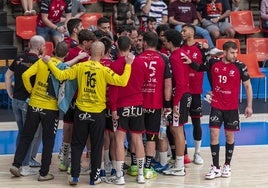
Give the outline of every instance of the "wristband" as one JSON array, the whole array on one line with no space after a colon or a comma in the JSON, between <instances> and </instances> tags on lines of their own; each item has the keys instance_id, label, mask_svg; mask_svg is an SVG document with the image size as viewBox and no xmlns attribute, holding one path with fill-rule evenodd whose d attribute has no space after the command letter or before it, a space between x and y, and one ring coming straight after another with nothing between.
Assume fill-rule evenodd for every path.
<instances>
[{"instance_id":1,"label":"wristband","mask_svg":"<svg viewBox=\"0 0 268 188\"><path fill-rule=\"evenodd\" d=\"M172 102L170 101L166 101L165 99L164 104L164 108L171 108L172 106Z\"/></svg>"}]
</instances>

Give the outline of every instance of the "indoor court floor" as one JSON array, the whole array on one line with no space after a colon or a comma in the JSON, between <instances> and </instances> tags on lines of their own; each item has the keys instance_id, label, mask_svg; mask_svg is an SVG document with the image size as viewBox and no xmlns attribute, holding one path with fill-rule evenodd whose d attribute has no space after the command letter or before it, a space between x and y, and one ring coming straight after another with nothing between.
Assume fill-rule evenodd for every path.
<instances>
[{"instance_id":1,"label":"indoor court floor","mask_svg":"<svg viewBox=\"0 0 268 188\"><path fill-rule=\"evenodd\" d=\"M167 176L159 174L157 178L153 179L147 180L145 184L137 184L134 177L126 175L126 184L122 186L104 183L94 186L104 188L118 187L135 188L156 188L154 187L169 188L173 187L184 188L254 188L252 187L264 188L268 187L268 118L267 114L261 113L255 113L252 118L246 119L241 114L241 131L236 134L236 146L234 152L232 163L232 176L229 178L219 178L212 180L205 180L203 176L207 173L212 162L209 145L208 115L203 116L202 120L203 136L201 154L205 161L203 165L196 165L192 163L186 165L186 176L182 177L176 176ZM62 126L62 121L60 124L56 139L50 173L54 174L55 180L44 182L37 182L38 175L15 178L9 172L15 152L15 140L17 133L15 121L9 121L7 122L0 122L0 188L58 188L69 187L67 173L58 171L58 158L57 156L61 142ZM193 155L192 126L187 123L186 128L187 140L189 148L189 154L192 159ZM220 151L220 164L224 164L224 147L225 141L222 128L220 139L221 150ZM89 175L81 175L79 183L76 188L89 187ZM87 158L83 157L83 166L87 166ZM40 153L36 159L40 162ZM129 163L129 157L126 162Z\"/></svg>"}]
</instances>

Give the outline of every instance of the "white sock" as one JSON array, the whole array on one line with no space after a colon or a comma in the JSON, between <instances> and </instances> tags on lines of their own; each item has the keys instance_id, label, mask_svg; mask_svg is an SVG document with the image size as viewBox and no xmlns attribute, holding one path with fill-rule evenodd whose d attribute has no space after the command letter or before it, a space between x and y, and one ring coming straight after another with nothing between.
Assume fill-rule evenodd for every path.
<instances>
[{"instance_id":1,"label":"white sock","mask_svg":"<svg viewBox=\"0 0 268 188\"><path fill-rule=\"evenodd\" d=\"M184 155L182 156L176 156L175 167L180 169L184 167Z\"/></svg>"},{"instance_id":2,"label":"white sock","mask_svg":"<svg viewBox=\"0 0 268 188\"><path fill-rule=\"evenodd\" d=\"M201 144L202 140L198 141L196 140L194 141L195 149L195 153L200 153Z\"/></svg>"},{"instance_id":3,"label":"white sock","mask_svg":"<svg viewBox=\"0 0 268 188\"><path fill-rule=\"evenodd\" d=\"M116 176L119 177L123 176L123 169L124 161L116 161Z\"/></svg>"},{"instance_id":4,"label":"white sock","mask_svg":"<svg viewBox=\"0 0 268 188\"><path fill-rule=\"evenodd\" d=\"M164 152L159 152L160 159L160 163L163 167L164 166L168 163L168 159L167 154L169 152L166 151Z\"/></svg>"},{"instance_id":5,"label":"white sock","mask_svg":"<svg viewBox=\"0 0 268 188\"><path fill-rule=\"evenodd\" d=\"M105 169L104 166L104 162L101 162L101 168L102 170Z\"/></svg>"},{"instance_id":6,"label":"white sock","mask_svg":"<svg viewBox=\"0 0 268 188\"><path fill-rule=\"evenodd\" d=\"M110 162L109 149L108 150L104 150L104 161L105 163L109 163Z\"/></svg>"},{"instance_id":7,"label":"white sock","mask_svg":"<svg viewBox=\"0 0 268 188\"><path fill-rule=\"evenodd\" d=\"M135 158L137 159L138 171L138 175L143 175L144 162L144 158Z\"/></svg>"}]
</instances>

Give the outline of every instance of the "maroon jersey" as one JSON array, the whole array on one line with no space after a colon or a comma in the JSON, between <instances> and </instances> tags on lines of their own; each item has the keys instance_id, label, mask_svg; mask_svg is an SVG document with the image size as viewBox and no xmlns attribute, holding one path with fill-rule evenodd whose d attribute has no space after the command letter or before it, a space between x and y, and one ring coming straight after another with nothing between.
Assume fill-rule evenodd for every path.
<instances>
[{"instance_id":1,"label":"maroon jersey","mask_svg":"<svg viewBox=\"0 0 268 188\"><path fill-rule=\"evenodd\" d=\"M70 37L68 36L69 37L64 37L64 41L68 44L69 48L72 48L78 46L78 42Z\"/></svg>"},{"instance_id":2,"label":"maroon jersey","mask_svg":"<svg viewBox=\"0 0 268 188\"><path fill-rule=\"evenodd\" d=\"M202 89L204 73L203 72L199 72L193 69L190 69L189 77L190 75L189 84L191 94L200 94L202 93ZM197 41L194 45L190 46L186 45L187 44L182 45L181 49L185 51L187 56L194 62L199 64L203 64L204 63L203 59L203 55L201 50L200 49L200 45Z\"/></svg>"},{"instance_id":3,"label":"maroon jersey","mask_svg":"<svg viewBox=\"0 0 268 188\"><path fill-rule=\"evenodd\" d=\"M178 0L179 1L175 1L169 5L168 10L168 16L171 17L173 16L176 21L187 23L193 23L193 20L198 19L197 12L195 6L195 5L190 2L188 2L184 3Z\"/></svg>"},{"instance_id":4,"label":"maroon jersey","mask_svg":"<svg viewBox=\"0 0 268 188\"><path fill-rule=\"evenodd\" d=\"M173 77L174 86L175 88L175 92L173 98L173 105L176 106L178 105L182 97L185 93L190 93L189 84L189 78L190 66L186 64L184 64L184 62L181 58L181 53L187 54L186 53L186 52L179 48L178 48L171 53L170 60Z\"/></svg>"},{"instance_id":5,"label":"maroon jersey","mask_svg":"<svg viewBox=\"0 0 268 188\"><path fill-rule=\"evenodd\" d=\"M109 99L111 107L111 110L114 111L121 107L138 106L142 106L143 102L142 88L145 80L149 78L148 77L147 69L143 61L143 60L138 57L136 57L132 65L131 71L131 75L129 79L128 83L126 87L113 86L109 86ZM120 56L117 60L112 63L110 67L114 72L120 75L123 73L125 64L125 57Z\"/></svg>"},{"instance_id":6,"label":"maroon jersey","mask_svg":"<svg viewBox=\"0 0 268 188\"><path fill-rule=\"evenodd\" d=\"M60 20L64 12L67 13L71 13L72 1L70 0L42 0L41 3L40 12L37 18L37 26L42 27L46 27L46 24L42 22L41 14L48 14L48 18L51 22L55 24L60 22Z\"/></svg>"},{"instance_id":7,"label":"maroon jersey","mask_svg":"<svg viewBox=\"0 0 268 188\"><path fill-rule=\"evenodd\" d=\"M217 60L213 59L208 63L210 63L210 67L208 72L212 87L212 99L211 106L218 109L223 110L234 110L238 109L239 101L238 99L240 91L240 86L241 80L246 82L249 78L248 71L247 73L247 68L244 64L240 62L231 63L225 64L222 60L216 59Z\"/></svg>"},{"instance_id":8,"label":"maroon jersey","mask_svg":"<svg viewBox=\"0 0 268 188\"><path fill-rule=\"evenodd\" d=\"M102 64L107 67L111 67L110 66L112 62L113 61L109 58L103 58L102 60L101 58L101 62L100 60L101 64Z\"/></svg>"},{"instance_id":9,"label":"maroon jersey","mask_svg":"<svg viewBox=\"0 0 268 188\"><path fill-rule=\"evenodd\" d=\"M102 65L107 66L105 67L110 67L110 66L112 62L113 61L109 58L102 58L104 59L100 59L102 60L100 61ZM107 85L106 100L106 108L109 109L110 109L110 103L108 95L109 87L109 85Z\"/></svg>"},{"instance_id":10,"label":"maroon jersey","mask_svg":"<svg viewBox=\"0 0 268 188\"><path fill-rule=\"evenodd\" d=\"M87 52L89 51L85 51L80 48L77 46L69 49L69 53L68 56L64 59L65 63L66 61L70 61L71 60L77 56L78 56L78 55L80 51L85 52L89 53ZM78 61L81 62L87 61L89 57L86 57L84 58L80 60Z\"/></svg>"},{"instance_id":11,"label":"maroon jersey","mask_svg":"<svg viewBox=\"0 0 268 188\"><path fill-rule=\"evenodd\" d=\"M144 108L153 109L161 109L163 106L164 81L165 78L171 78L171 74L170 71L169 66L164 60L161 54L156 51L150 50L146 50L138 56L146 65L149 75L149 79L145 81L143 88L143 106Z\"/></svg>"}]
</instances>

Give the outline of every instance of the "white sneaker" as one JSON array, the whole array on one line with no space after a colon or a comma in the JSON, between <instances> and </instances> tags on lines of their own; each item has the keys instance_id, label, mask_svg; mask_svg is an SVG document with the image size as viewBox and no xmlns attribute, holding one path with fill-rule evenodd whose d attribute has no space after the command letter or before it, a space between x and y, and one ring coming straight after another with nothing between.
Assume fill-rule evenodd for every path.
<instances>
[{"instance_id":1,"label":"white sneaker","mask_svg":"<svg viewBox=\"0 0 268 188\"><path fill-rule=\"evenodd\" d=\"M116 178L113 182L114 184L119 185L124 185L125 183L125 181L124 176L120 176L122 177L116 177Z\"/></svg>"},{"instance_id":2,"label":"white sneaker","mask_svg":"<svg viewBox=\"0 0 268 188\"><path fill-rule=\"evenodd\" d=\"M194 157L193 162L198 165L202 165L204 162L204 161L199 153L195 153L193 159Z\"/></svg>"},{"instance_id":3,"label":"white sneaker","mask_svg":"<svg viewBox=\"0 0 268 188\"><path fill-rule=\"evenodd\" d=\"M37 173L37 171L36 171L29 166L22 166L21 168L21 172L19 173L23 176L25 176L36 175Z\"/></svg>"},{"instance_id":4,"label":"white sneaker","mask_svg":"<svg viewBox=\"0 0 268 188\"><path fill-rule=\"evenodd\" d=\"M223 54L223 50L218 49L218 48L215 47L213 48L209 51L210 56L211 55L219 55Z\"/></svg>"},{"instance_id":5,"label":"white sneaker","mask_svg":"<svg viewBox=\"0 0 268 188\"><path fill-rule=\"evenodd\" d=\"M205 179L209 179L209 180L219 177L221 177L221 169L217 169L217 167L212 165L211 164L211 168L209 172L209 174L208 172L205 176Z\"/></svg>"},{"instance_id":6,"label":"white sneaker","mask_svg":"<svg viewBox=\"0 0 268 188\"><path fill-rule=\"evenodd\" d=\"M185 168L185 167L180 168L172 167L170 169L166 170L163 171L163 174L168 175L181 176L185 176L186 175Z\"/></svg>"},{"instance_id":7,"label":"white sneaker","mask_svg":"<svg viewBox=\"0 0 268 188\"><path fill-rule=\"evenodd\" d=\"M226 163L223 167L222 173L221 176L227 178L231 176L231 169L230 165L226 165Z\"/></svg>"},{"instance_id":8,"label":"white sneaker","mask_svg":"<svg viewBox=\"0 0 268 188\"><path fill-rule=\"evenodd\" d=\"M136 179L137 183L142 184L146 183L145 182L145 179L143 175L138 175Z\"/></svg>"}]
</instances>

